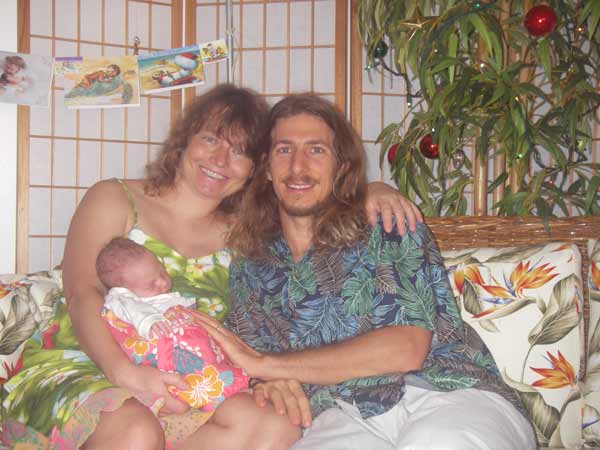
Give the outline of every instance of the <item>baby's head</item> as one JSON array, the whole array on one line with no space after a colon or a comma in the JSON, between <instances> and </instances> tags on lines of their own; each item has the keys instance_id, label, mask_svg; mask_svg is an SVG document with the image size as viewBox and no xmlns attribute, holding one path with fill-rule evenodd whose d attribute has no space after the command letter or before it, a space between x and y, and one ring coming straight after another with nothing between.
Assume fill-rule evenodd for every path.
<instances>
[{"instance_id":1,"label":"baby's head","mask_svg":"<svg viewBox=\"0 0 600 450\"><path fill-rule=\"evenodd\" d=\"M24 69L26 65L24 59L17 55L13 55L5 57L4 69L8 74L13 75L17 74L20 70Z\"/></svg>"},{"instance_id":2,"label":"baby's head","mask_svg":"<svg viewBox=\"0 0 600 450\"><path fill-rule=\"evenodd\" d=\"M131 291L139 297L148 297L163 294L169 292L171 288L171 280L164 267L149 250L129 239L121 237L115 237L99 253L96 260L96 269L99 279L107 288L118 287L125 287Z\"/></svg>"}]
</instances>

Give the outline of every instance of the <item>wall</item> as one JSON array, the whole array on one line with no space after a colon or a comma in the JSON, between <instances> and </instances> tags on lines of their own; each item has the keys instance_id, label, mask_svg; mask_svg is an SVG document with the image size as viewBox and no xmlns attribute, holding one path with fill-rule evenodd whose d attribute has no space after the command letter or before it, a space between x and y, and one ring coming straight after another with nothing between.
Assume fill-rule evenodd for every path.
<instances>
[{"instance_id":1,"label":"wall","mask_svg":"<svg viewBox=\"0 0 600 450\"><path fill-rule=\"evenodd\" d=\"M16 105L0 103L0 135L2 139L2 146L0 150L0 205L2 205L2 214L0 214L0 273L12 273L15 269L16 225L16 171L17 149L17 110ZM17 0L1 0L0 5L0 35L1 49L7 51L17 51Z\"/></svg>"}]
</instances>

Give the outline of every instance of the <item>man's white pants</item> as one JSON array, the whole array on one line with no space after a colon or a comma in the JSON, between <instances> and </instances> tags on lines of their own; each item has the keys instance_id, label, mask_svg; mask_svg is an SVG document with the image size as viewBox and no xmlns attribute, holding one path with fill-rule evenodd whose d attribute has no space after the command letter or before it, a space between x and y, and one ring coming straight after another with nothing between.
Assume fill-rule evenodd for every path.
<instances>
[{"instance_id":1,"label":"man's white pants","mask_svg":"<svg viewBox=\"0 0 600 450\"><path fill-rule=\"evenodd\" d=\"M363 420L356 407L344 402L339 402L342 409L333 408L324 412L315 419L312 426L306 430L302 439L293 446L292 450L474 450L536 450L535 434L528 421L507 401L496 394L474 389L468 389L445 392L430 391L407 385L407 391L399 404L384 414Z\"/></svg>"}]
</instances>

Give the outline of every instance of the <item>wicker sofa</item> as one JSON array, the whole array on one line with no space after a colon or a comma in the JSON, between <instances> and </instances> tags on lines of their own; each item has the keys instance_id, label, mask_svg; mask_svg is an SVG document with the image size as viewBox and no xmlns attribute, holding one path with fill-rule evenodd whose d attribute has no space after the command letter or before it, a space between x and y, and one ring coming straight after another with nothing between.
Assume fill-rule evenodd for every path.
<instances>
[{"instance_id":1,"label":"wicker sofa","mask_svg":"<svg viewBox=\"0 0 600 450\"><path fill-rule=\"evenodd\" d=\"M544 445L554 448L600 448L600 432L592 428L585 428L586 414L590 408L597 410L600 403L591 391L597 389L595 382L586 383L586 361L594 361L593 367L588 364L587 377L591 379L598 369L594 360L595 354L588 354L596 348L587 349L593 334L595 338L600 335L599 329L600 306L598 294L590 293L591 273L590 248L594 240L600 240L600 217L578 217L550 220L548 230L537 217L500 217L484 216L473 217L428 218L426 221L433 232L445 258L447 267L449 262L446 256L460 254L467 249L486 247L501 248L508 247L529 248L556 242L576 245L581 258L582 297L581 328L572 330L569 336L576 335L569 345L581 349L579 363L573 362L578 389L582 392L582 397L579 401L578 410L570 414L575 422L568 423L573 433L581 433L578 440L572 434L569 443L561 442L560 438L540 439ZM483 335L498 363L498 355ZM482 331L475 323L474 327L478 332ZM463 311L463 320L468 315ZM507 332L511 333L515 331L508 328ZM526 407L529 400L525 399Z\"/></svg>"},{"instance_id":2,"label":"wicker sofa","mask_svg":"<svg viewBox=\"0 0 600 450\"><path fill-rule=\"evenodd\" d=\"M539 218L499 217L470 217L428 218L426 222L433 232L443 253L464 319L480 332L492 351L504 376L521 392L527 407L532 413L542 447L577 449L596 448L600 440L600 430L593 425L584 430L582 424L588 414L600 411L600 387L597 399L586 386L586 363L588 356L584 348L590 341L590 352L597 350L600 361L600 330L596 341L591 337L600 320L600 295L590 291L587 280L592 280L590 257L594 242L600 238L600 218L583 217L550 220L548 231ZM6 275L0 278L0 344L4 343L8 308L23 300L16 292L26 292L36 327L32 327L32 333L43 334L62 302L60 291L60 273L50 271L28 276ZM484 292L493 283L507 283L520 297L506 302L512 313L503 313L498 305L486 306L473 301L475 291ZM519 381L509 359L520 345L527 345L526 340L545 333L553 335L541 345L531 345L519 372L529 374L529 381L522 375ZM0 355L0 380L7 380L16 365L23 347L12 342L13 353ZM564 371L564 382L556 382L556 378L542 376L555 366L573 368ZM557 302L558 291L569 292L569 304ZM568 331L557 336L555 329L564 328L564 316L570 320ZM523 323L530 327L521 334L526 343L516 344ZM530 284L513 287L517 275ZM591 367L600 374L600 365L592 358ZM474 282L468 281L468 273L478 273ZM534 323L545 325L542 333L535 329ZM566 275L571 266L576 267L575 274ZM541 387L531 380L541 379ZM540 289L540 295L533 293L535 287ZM496 253L480 248L494 248Z\"/></svg>"}]
</instances>

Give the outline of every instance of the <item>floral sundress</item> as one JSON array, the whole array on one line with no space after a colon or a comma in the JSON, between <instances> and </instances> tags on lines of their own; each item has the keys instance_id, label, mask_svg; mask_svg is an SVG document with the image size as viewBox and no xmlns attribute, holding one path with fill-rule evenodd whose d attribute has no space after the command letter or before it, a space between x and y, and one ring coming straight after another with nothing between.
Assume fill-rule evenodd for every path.
<instances>
[{"instance_id":1,"label":"floral sundress","mask_svg":"<svg viewBox=\"0 0 600 450\"><path fill-rule=\"evenodd\" d=\"M22 450L59 449L75 449L82 445L98 424L100 413L117 410L127 399L134 397L157 413L164 401L151 395L141 396L122 388L114 387L81 349L73 331L64 298L61 293L53 304L54 312L51 320L25 342L20 370L3 385L3 419L2 444ZM197 309L223 321L230 309L229 274L230 254L225 250L199 258L185 258L173 249L143 232L137 225L137 213L132 202L136 225L129 231L128 237L149 249L162 262L172 280L172 289L183 295L196 298ZM165 430L167 449L173 448L207 421L212 413L198 410L191 410L182 415L160 416L160 420ZM123 184L131 202L131 197Z\"/></svg>"}]
</instances>

